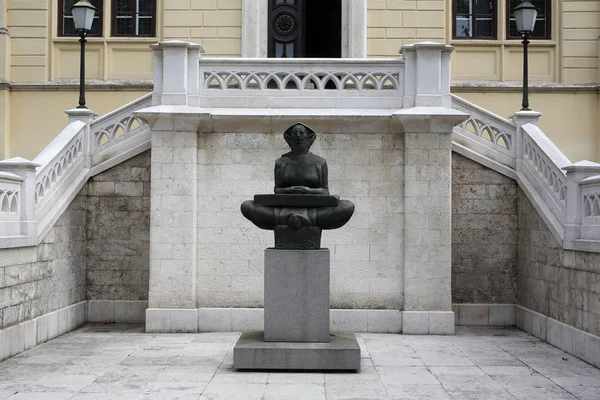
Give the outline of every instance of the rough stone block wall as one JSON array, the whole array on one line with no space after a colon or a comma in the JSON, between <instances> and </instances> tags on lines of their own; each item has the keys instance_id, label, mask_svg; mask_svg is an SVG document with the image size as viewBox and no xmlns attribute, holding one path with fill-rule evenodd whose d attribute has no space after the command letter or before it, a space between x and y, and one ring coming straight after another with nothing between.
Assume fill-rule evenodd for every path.
<instances>
[{"instance_id":1,"label":"rough stone block wall","mask_svg":"<svg viewBox=\"0 0 600 400\"><path fill-rule=\"evenodd\" d=\"M517 304L546 315L567 324L596 335L600 335L600 253L563 250L522 190L518 190L519 207L519 234L518 238L519 250Z\"/></svg>"},{"instance_id":2,"label":"rough stone block wall","mask_svg":"<svg viewBox=\"0 0 600 400\"><path fill-rule=\"evenodd\" d=\"M328 160L330 193L339 195L356 203L356 212L347 225L335 231L323 231L322 246L331 249L331 304L333 308L402 308L403 267L403 178L404 136L395 134L325 134L319 135L311 150ZM198 145L198 204L197 307L262 307L264 280L263 271L264 249L274 245L273 232L259 229L241 215L240 204L257 193L273 193L273 162L289 150L281 134L253 133L199 134Z\"/></svg>"},{"instance_id":3,"label":"rough stone block wall","mask_svg":"<svg viewBox=\"0 0 600 400\"><path fill-rule=\"evenodd\" d=\"M513 180L484 166L453 152L452 164L452 303L514 303L516 299L518 218L517 183Z\"/></svg>"},{"instance_id":4,"label":"rough stone block wall","mask_svg":"<svg viewBox=\"0 0 600 400\"><path fill-rule=\"evenodd\" d=\"M43 315L86 299L86 234L85 230L86 220L86 190L85 186L46 236L40 245L22 248L0 249L0 329Z\"/></svg>"},{"instance_id":5,"label":"rough stone block wall","mask_svg":"<svg viewBox=\"0 0 600 400\"><path fill-rule=\"evenodd\" d=\"M87 294L88 300L148 300L149 262L150 185L150 150L91 178L88 184L87 215Z\"/></svg>"}]
</instances>

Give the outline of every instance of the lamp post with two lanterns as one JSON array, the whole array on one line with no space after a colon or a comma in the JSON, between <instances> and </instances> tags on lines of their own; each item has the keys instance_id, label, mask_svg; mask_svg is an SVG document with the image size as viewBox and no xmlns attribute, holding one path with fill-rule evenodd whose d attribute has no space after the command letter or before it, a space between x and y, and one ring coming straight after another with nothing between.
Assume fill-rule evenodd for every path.
<instances>
[{"instance_id":1,"label":"lamp post with two lanterns","mask_svg":"<svg viewBox=\"0 0 600 400\"><path fill-rule=\"evenodd\" d=\"M521 111L531 111L529 107L528 90L528 53L529 35L533 32L537 15L537 9L529 1L525 0L513 9L517 30L523 39L522 43L524 47L523 76L523 92L522 107Z\"/></svg>"},{"instance_id":2,"label":"lamp post with two lanterns","mask_svg":"<svg viewBox=\"0 0 600 400\"><path fill-rule=\"evenodd\" d=\"M81 0L72 7L72 12L75 28L80 37L79 41L81 45L80 53L80 87L79 104L77 108L86 108L85 91L85 46L87 33L91 30L96 10L94 6L86 0Z\"/></svg>"}]
</instances>

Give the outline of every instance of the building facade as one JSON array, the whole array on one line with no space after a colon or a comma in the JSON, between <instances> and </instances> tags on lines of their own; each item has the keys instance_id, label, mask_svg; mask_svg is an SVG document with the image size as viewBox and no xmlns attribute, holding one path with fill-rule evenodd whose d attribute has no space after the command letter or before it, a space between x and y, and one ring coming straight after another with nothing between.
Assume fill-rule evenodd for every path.
<instances>
[{"instance_id":1,"label":"building facade","mask_svg":"<svg viewBox=\"0 0 600 400\"><path fill-rule=\"evenodd\" d=\"M506 118L521 107L522 46L509 13L518 0L416 0L342 0L323 2L310 0L93 0L99 11L86 47L88 106L100 116L152 90L153 65L150 44L167 40L184 40L202 44L208 57L266 57L270 56L347 57L398 57L399 46L428 40L450 44L456 48L452 58L452 89L454 93ZM79 44L70 13L74 0L0 0L0 159L17 156L33 158L62 130L66 122L63 111L76 105L79 70ZM570 159L600 160L600 145L598 113L598 63L600 24L600 1L533 0L540 11L530 49L531 108L544 113L539 125Z\"/></svg>"}]
</instances>

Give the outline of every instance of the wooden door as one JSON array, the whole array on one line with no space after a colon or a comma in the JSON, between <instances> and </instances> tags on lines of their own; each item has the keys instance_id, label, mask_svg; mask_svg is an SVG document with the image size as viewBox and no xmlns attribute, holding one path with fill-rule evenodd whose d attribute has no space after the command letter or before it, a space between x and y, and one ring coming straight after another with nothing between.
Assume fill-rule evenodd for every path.
<instances>
[{"instance_id":1,"label":"wooden door","mask_svg":"<svg viewBox=\"0 0 600 400\"><path fill-rule=\"evenodd\" d=\"M276 58L294 58L303 57L304 53L304 7L304 0L269 0L269 29L268 56Z\"/></svg>"}]
</instances>

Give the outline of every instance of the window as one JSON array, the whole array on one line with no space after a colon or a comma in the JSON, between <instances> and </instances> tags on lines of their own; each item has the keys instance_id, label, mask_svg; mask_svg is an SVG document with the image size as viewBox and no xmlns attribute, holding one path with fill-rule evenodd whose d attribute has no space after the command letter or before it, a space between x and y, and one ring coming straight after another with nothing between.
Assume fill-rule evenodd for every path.
<instances>
[{"instance_id":1,"label":"window","mask_svg":"<svg viewBox=\"0 0 600 400\"><path fill-rule=\"evenodd\" d=\"M59 13L58 36L79 36L75 29L72 13L72 7L78 0L59 0L58 4L60 12ZM91 30L88 34L88 36L102 36L102 0L89 0L91 4L97 8Z\"/></svg>"},{"instance_id":2,"label":"window","mask_svg":"<svg viewBox=\"0 0 600 400\"><path fill-rule=\"evenodd\" d=\"M538 39L551 39L551 0L529 0L537 9L538 12L534 29L529 38ZM507 39L520 39L521 35L517 32L514 17L513 10L522 0L508 0L507 5Z\"/></svg>"},{"instance_id":3,"label":"window","mask_svg":"<svg viewBox=\"0 0 600 400\"><path fill-rule=\"evenodd\" d=\"M453 38L458 39L496 39L496 0L454 0L453 7Z\"/></svg>"},{"instance_id":4,"label":"window","mask_svg":"<svg viewBox=\"0 0 600 400\"><path fill-rule=\"evenodd\" d=\"M113 0L112 5L112 36L155 36L155 13L156 7L155 0Z\"/></svg>"}]
</instances>

